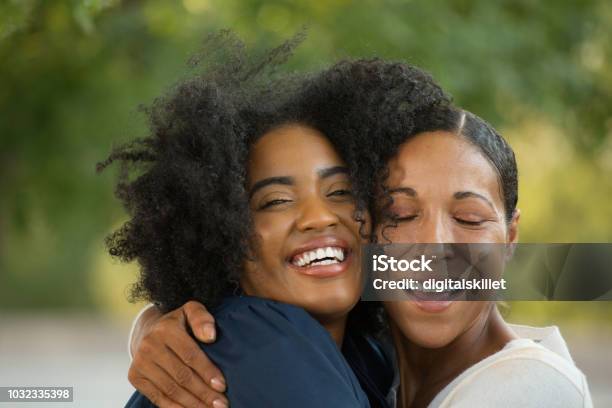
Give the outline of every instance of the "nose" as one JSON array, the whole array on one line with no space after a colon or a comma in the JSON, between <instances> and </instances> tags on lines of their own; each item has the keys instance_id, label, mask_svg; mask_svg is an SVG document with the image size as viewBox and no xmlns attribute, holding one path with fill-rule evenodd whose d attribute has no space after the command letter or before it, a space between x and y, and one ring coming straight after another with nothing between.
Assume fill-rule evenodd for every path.
<instances>
[{"instance_id":1,"label":"nose","mask_svg":"<svg viewBox=\"0 0 612 408\"><path fill-rule=\"evenodd\" d=\"M337 225L339 221L338 215L330 208L328 203L317 196L306 201L302 204L300 214L296 224L299 231L322 230Z\"/></svg>"},{"instance_id":2,"label":"nose","mask_svg":"<svg viewBox=\"0 0 612 408\"><path fill-rule=\"evenodd\" d=\"M437 215L426 219L422 224L418 239L419 243L425 244L422 249L423 254L429 257L433 257L437 260L437 264L435 270L441 276L446 276L448 273L446 262L454 256L454 245L455 239L450 225L446 223L442 215Z\"/></svg>"},{"instance_id":3,"label":"nose","mask_svg":"<svg viewBox=\"0 0 612 408\"><path fill-rule=\"evenodd\" d=\"M435 215L437 216L428 217L421 223L421 227L417 238L419 243L443 244L448 243L453 243L454 240L451 226L446 223L441 215Z\"/></svg>"}]
</instances>

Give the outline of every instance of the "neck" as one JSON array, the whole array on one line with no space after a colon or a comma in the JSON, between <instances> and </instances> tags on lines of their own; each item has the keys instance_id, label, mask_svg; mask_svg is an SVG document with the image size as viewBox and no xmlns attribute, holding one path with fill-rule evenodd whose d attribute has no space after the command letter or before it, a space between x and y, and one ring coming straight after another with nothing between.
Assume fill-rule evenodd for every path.
<instances>
[{"instance_id":1,"label":"neck","mask_svg":"<svg viewBox=\"0 0 612 408\"><path fill-rule=\"evenodd\" d=\"M442 389L469 367L502 349L508 341L512 340L515 336L503 320L496 306L492 304L490 309L486 311L464 332L445 346L433 349L420 346L412 342L402 334L398 326L392 325L392 333L398 355L401 383L401 407L415 406L427 406Z\"/></svg>"},{"instance_id":2,"label":"neck","mask_svg":"<svg viewBox=\"0 0 612 408\"><path fill-rule=\"evenodd\" d=\"M336 315L316 315L309 312L313 318L319 322L330 334L333 339L340 349L342 347L346 326L348 315L347 313ZM246 295L268 298L282 302L282 300L276 299L272 296L266 296L259 293L255 290L253 290L253 286L247 281L243 279L241 282L241 288Z\"/></svg>"},{"instance_id":3,"label":"neck","mask_svg":"<svg viewBox=\"0 0 612 408\"><path fill-rule=\"evenodd\" d=\"M347 316L345 315L341 317L332 318L317 316L313 316L330 334L333 339L339 348L342 348L346 327L347 320Z\"/></svg>"}]
</instances>

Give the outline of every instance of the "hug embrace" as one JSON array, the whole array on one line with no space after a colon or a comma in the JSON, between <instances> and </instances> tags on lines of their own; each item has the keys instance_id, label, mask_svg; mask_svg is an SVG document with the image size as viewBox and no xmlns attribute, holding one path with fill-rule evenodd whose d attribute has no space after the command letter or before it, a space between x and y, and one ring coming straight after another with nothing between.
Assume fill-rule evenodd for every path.
<instances>
[{"instance_id":1,"label":"hug embrace","mask_svg":"<svg viewBox=\"0 0 612 408\"><path fill-rule=\"evenodd\" d=\"M420 300L379 302L360 301L363 286L362 245L368 243L516 243L519 237L518 174L513 150L498 132L476 115L456 106L429 74L410 64L379 59L346 60L309 74L278 74L275 69L285 61L299 42L293 39L259 58L243 58L241 44L226 33L210 40L231 57L178 84L149 107L150 135L115 149L99 168L118 162L122 168L116 191L131 218L107 239L111 254L127 261L137 260L142 271L133 291L134 297L152 302L137 319L130 340L133 359L128 378L137 389L126 407L402 407L592 407L586 378L573 362L557 327L539 328L506 324L495 301Z\"/></svg>"}]
</instances>

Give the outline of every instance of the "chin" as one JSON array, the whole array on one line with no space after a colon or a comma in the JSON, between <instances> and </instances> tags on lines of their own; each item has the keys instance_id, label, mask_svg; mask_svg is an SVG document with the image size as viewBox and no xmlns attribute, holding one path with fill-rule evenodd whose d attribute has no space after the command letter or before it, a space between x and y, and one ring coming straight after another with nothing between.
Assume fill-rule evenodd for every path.
<instances>
[{"instance_id":1,"label":"chin","mask_svg":"<svg viewBox=\"0 0 612 408\"><path fill-rule=\"evenodd\" d=\"M454 340L455 336L451 334L445 333L440 333L434 330L428 333L426 332L422 332L417 335L411 336L407 339L416 345L428 349L437 349L442 348L447 346Z\"/></svg>"},{"instance_id":2,"label":"chin","mask_svg":"<svg viewBox=\"0 0 612 408\"><path fill-rule=\"evenodd\" d=\"M429 314L421 312L412 304L408 302L398 302L394 306L393 302L389 302L386 306L387 312L397 329L404 339L420 347L431 349L435 349L447 346L459 335L460 329L454 324L454 320L450 313L433 314Z\"/></svg>"},{"instance_id":3,"label":"chin","mask_svg":"<svg viewBox=\"0 0 612 408\"><path fill-rule=\"evenodd\" d=\"M359 294L357 293L346 290L326 290L322 289L304 298L300 305L311 314L321 316L339 316L346 315L355 306L359 299Z\"/></svg>"}]
</instances>

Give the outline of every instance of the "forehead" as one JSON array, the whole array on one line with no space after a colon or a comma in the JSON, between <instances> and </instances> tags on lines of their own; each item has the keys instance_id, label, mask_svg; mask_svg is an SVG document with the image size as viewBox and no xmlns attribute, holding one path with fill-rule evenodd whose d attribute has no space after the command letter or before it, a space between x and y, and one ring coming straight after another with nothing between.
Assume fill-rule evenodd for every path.
<instances>
[{"instance_id":1,"label":"forehead","mask_svg":"<svg viewBox=\"0 0 612 408\"><path fill-rule=\"evenodd\" d=\"M418 135L401 145L396 155L389 162L389 173L388 184L390 188L409 186L425 189L433 187L446 190L451 194L457 191L465 191L488 192L491 197L501 200L499 180L496 170L479 148L464 138L446 131L425 132Z\"/></svg>"},{"instance_id":2,"label":"forehead","mask_svg":"<svg viewBox=\"0 0 612 408\"><path fill-rule=\"evenodd\" d=\"M291 124L276 128L264 134L251 148L249 158L249 178L252 180L265 177L298 175L302 173L314 173L318 170L332 166L343 165L343 162L328 139L321 133L315 129L303 125Z\"/></svg>"}]
</instances>

